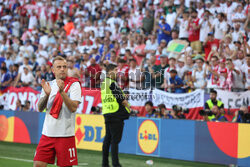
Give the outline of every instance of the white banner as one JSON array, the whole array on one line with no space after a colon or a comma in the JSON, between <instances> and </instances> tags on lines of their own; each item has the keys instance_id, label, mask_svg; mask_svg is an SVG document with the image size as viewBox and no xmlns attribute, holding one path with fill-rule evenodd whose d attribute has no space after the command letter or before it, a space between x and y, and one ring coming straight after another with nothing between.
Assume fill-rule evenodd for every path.
<instances>
[{"instance_id":1,"label":"white banner","mask_svg":"<svg viewBox=\"0 0 250 167\"><path fill-rule=\"evenodd\" d=\"M241 107L243 105L250 106L250 91L242 92L232 92L220 90L215 90L217 91L217 95L218 99L220 99L224 104L224 108L237 109Z\"/></svg>"},{"instance_id":2,"label":"white banner","mask_svg":"<svg viewBox=\"0 0 250 167\"><path fill-rule=\"evenodd\" d=\"M190 108L203 107L204 105L204 90L197 90L193 92L189 93L178 94L170 93L156 89L152 91L152 99L154 106L158 106L160 104L166 104L164 105L168 108L172 108L173 105L178 105L186 108Z\"/></svg>"},{"instance_id":3,"label":"white banner","mask_svg":"<svg viewBox=\"0 0 250 167\"><path fill-rule=\"evenodd\" d=\"M147 101L151 100L151 90L142 90L130 89L128 90L129 92L129 97L128 102L129 102L131 106L144 106Z\"/></svg>"}]
</instances>

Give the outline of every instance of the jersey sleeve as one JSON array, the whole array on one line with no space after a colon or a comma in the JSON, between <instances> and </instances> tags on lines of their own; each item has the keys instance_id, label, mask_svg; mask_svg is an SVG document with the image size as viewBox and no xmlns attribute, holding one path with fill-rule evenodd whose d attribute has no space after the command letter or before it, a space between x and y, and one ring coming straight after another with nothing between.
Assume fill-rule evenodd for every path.
<instances>
[{"instance_id":1,"label":"jersey sleeve","mask_svg":"<svg viewBox=\"0 0 250 167\"><path fill-rule=\"evenodd\" d=\"M76 82L72 84L70 88L70 99L74 101L79 101L81 104L81 88L79 82Z\"/></svg>"}]
</instances>

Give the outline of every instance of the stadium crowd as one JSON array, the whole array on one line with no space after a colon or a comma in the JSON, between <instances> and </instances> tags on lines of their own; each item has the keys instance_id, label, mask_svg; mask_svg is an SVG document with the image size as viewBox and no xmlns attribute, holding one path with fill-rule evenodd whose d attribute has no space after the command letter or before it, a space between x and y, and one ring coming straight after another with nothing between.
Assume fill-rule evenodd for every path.
<instances>
[{"instance_id":1,"label":"stadium crowd","mask_svg":"<svg viewBox=\"0 0 250 167\"><path fill-rule=\"evenodd\" d=\"M105 73L105 66L110 63L118 64L118 84L123 88L133 88L137 89L156 88L175 93L191 92L195 89L216 88L233 91L239 91L250 90L250 20L249 5L247 1L233 0L171 0L165 1L157 0L60 0L0 0L0 36L1 86L2 90L9 86L20 87L28 86L41 91L41 79L49 81L54 79L51 67L53 58L58 55L66 57L68 61L69 75L80 78L83 87L99 87ZM174 52L166 51L173 41L188 41L188 46L178 54Z\"/></svg>"}]
</instances>

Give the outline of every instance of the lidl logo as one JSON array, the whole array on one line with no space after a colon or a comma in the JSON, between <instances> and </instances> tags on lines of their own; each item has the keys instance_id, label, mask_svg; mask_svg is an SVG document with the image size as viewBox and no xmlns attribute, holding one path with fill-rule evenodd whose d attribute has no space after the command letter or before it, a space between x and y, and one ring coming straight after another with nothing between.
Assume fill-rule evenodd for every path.
<instances>
[{"instance_id":1,"label":"lidl logo","mask_svg":"<svg viewBox=\"0 0 250 167\"><path fill-rule=\"evenodd\" d=\"M146 154L151 154L155 152L158 146L159 140L159 131L157 126L155 122L151 120L144 120L140 125L138 131L138 144L142 152Z\"/></svg>"}]
</instances>

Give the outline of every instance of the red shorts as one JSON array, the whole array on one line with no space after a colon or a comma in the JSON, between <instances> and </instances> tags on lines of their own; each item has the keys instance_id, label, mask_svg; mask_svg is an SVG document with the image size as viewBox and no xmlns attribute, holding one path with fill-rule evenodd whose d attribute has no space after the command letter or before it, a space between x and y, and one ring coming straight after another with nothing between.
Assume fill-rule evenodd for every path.
<instances>
[{"instance_id":1,"label":"red shorts","mask_svg":"<svg viewBox=\"0 0 250 167\"><path fill-rule=\"evenodd\" d=\"M34 161L40 161L45 162L49 164L54 164L55 160L55 155L57 158L57 165L60 166L67 166L78 165L77 154L76 148L75 145L75 138L74 136L70 137L48 137L44 135L42 135L42 136L36 150Z\"/></svg>"}]
</instances>

